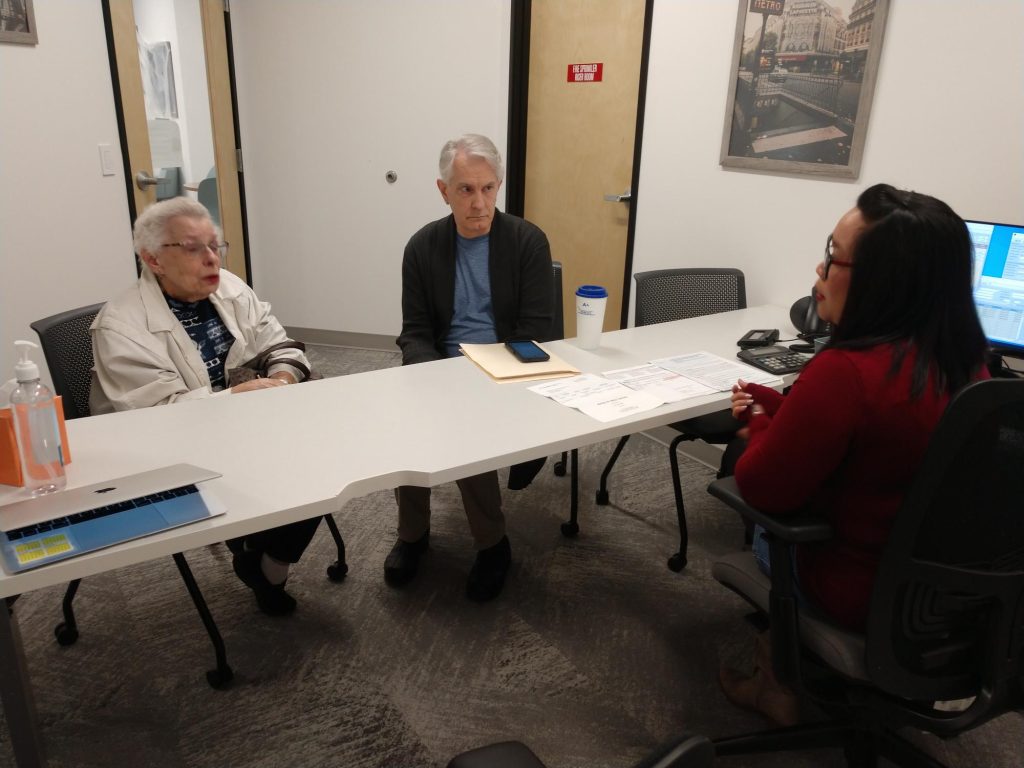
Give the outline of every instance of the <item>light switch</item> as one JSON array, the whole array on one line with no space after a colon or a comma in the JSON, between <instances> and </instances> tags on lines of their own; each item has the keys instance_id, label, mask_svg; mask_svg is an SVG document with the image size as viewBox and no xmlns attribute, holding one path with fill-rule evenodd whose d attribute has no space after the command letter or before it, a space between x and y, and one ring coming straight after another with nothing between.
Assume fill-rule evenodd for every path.
<instances>
[{"instance_id":1,"label":"light switch","mask_svg":"<svg viewBox=\"0 0 1024 768\"><path fill-rule=\"evenodd\" d=\"M102 143L98 145L100 157L102 176L111 176L116 175L118 166L118 156L115 152L111 144Z\"/></svg>"}]
</instances>

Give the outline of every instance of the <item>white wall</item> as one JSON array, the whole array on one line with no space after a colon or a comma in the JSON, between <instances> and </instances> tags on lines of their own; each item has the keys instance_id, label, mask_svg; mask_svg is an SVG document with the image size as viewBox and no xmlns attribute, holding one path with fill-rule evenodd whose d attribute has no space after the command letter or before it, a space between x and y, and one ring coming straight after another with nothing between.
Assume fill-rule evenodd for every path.
<instances>
[{"instance_id":1,"label":"white wall","mask_svg":"<svg viewBox=\"0 0 1024 768\"><path fill-rule=\"evenodd\" d=\"M0 122L0 381L13 376L13 339L38 340L28 323L60 311L100 301L136 279L125 188L120 164L114 176L102 177L97 144L109 142L120 155L105 37L100 3L77 0L39 0L34 4L39 40L38 46L0 45L0 91L4 118Z\"/></svg>"},{"instance_id":2,"label":"white wall","mask_svg":"<svg viewBox=\"0 0 1024 768\"><path fill-rule=\"evenodd\" d=\"M737 6L735 0L656 0L653 25L633 272L676 266L737 266L746 273L749 304L774 303L786 306L808 292L829 231L865 187L881 181L927 193L945 200L964 217L1015 223L1024 222L1024 49L1019 40L1024 23L1024 4L1018 0L990 0L968 3L957 0L895 0L891 4L860 177L856 182L763 174L721 168L718 164L730 70Z\"/></svg>"},{"instance_id":3,"label":"white wall","mask_svg":"<svg viewBox=\"0 0 1024 768\"><path fill-rule=\"evenodd\" d=\"M255 284L288 325L394 335L399 328L400 253L413 228L446 212L434 187L436 153L444 137L467 130L488 131L501 147L505 142L508 44L508 6L499 0L409 4L400 1L290 4L286 14L271 0L233 4ZM635 257L636 271L672 265L737 264L747 272L750 302L790 303L810 287L826 234L864 186L882 180L932 193L950 202L964 216L1018 223L1024 219L1024 52L1016 37L1024 24L1024 5L1018 0L991 0L967 5L956 0L899 0L892 5L860 180L848 182L725 171L718 165L736 5L722 0L656 0ZM34 338L29 322L56 312L105 299L135 278L122 168L112 177L101 177L96 144L118 142L101 9L97 1L40 0L34 5L41 42L34 46L0 45L0 340L0 380L12 374L14 338ZM382 174L394 167L400 182L387 186ZM404 83L402 100L385 86Z\"/></svg>"},{"instance_id":4,"label":"white wall","mask_svg":"<svg viewBox=\"0 0 1024 768\"><path fill-rule=\"evenodd\" d=\"M403 0L361 0L289 4L285 12L279 0L249 0L232 4L231 11L254 287L286 325L348 332L395 335L400 331L400 267L404 245L417 228L447 213L436 187L437 157L444 141L465 132L486 133L503 149L506 141L510 10L506 0L436 0L426 3ZM398 183L389 186L384 179L388 169L397 171Z\"/></svg>"}]
</instances>

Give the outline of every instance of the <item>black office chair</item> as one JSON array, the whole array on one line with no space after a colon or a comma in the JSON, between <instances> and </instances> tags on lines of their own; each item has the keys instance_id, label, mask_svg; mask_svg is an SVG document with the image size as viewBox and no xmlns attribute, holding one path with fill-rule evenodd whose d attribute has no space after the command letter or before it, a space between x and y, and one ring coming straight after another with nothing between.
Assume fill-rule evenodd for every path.
<instances>
[{"instance_id":1,"label":"black office chair","mask_svg":"<svg viewBox=\"0 0 1024 768\"><path fill-rule=\"evenodd\" d=\"M94 304L54 315L29 324L39 337L56 394L61 396L66 420L89 416L89 396L93 355L89 327L104 304ZM225 687L233 677L233 671L227 662L224 644L203 596L183 554L175 553L173 559L214 646L217 667L205 673L209 684L215 688ZM79 634L72 604L82 579L76 579L68 584L62 604L64 621L55 626L54 633L59 645L66 646L76 643Z\"/></svg>"},{"instance_id":2,"label":"black office chair","mask_svg":"<svg viewBox=\"0 0 1024 768\"><path fill-rule=\"evenodd\" d=\"M705 737L686 734L667 743L636 764L633 768L711 768L714 761L714 747ZM545 764L523 743L516 741L507 741L475 749L456 756L448 763L447 768L546 768Z\"/></svg>"},{"instance_id":3,"label":"black office chair","mask_svg":"<svg viewBox=\"0 0 1024 768\"><path fill-rule=\"evenodd\" d=\"M29 324L38 336L56 393L61 396L65 418L70 419L90 416L89 399L92 369L94 361L89 327L102 307L102 303L63 312ZM180 553L172 556L214 645L217 667L207 672L207 679L214 688L226 686L234 675L227 662L223 642L184 556ZM54 632L59 644L64 646L76 643L79 634L73 608L73 601L81 580L77 579L69 583L62 604L64 620L55 627ZM331 515L324 515L337 546L338 560L326 570L331 581L340 581L347 573L344 542Z\"/></svg>"},{"instance_id":4,"label":"black office chair","mask_svg":"<svg viewBox=\"0 0 1024 768\"><path fill-rule=\"evenodd\" d=\"M682 268L650 271L636 274L635 327L746 308L745 280L742 271L728 268ZM680 434L670 443L669 456L680 538L679 550L668 559L668 567L677 573L687 564L688 535L678 463L677 448L680 442L701 439L709 443L729 443L739 427L729 411L725 410L671 424ZM620 439L601 475L595 502L599 505L609 505L608 478L630 435L626 435Z\"/></svg>"},{"instance_id":5,"label":"black office chair","mask_svg":"<svg viewBox=\"0 0 1024 768\"><path fill-rule=\"evenodd\" d=\"M761 574L749 552L730 555L713 564L713 576L770 616L774 670L779 680L804 689L834 720L715 741L717 756L841 746L851 766L875 766L881 756L901 766L938 768L942 765L896 733L896 728L911 727L948 739L1010 711L1024 709L1024 530L1020 516L1024 483L1024 380L990 380L969 385L953 399L937 428L894 524L880 563L864 635L841 629L818 611L797 605L793 587L791 545L830 538L830 525L819 519L767 516L745 504L732 477L712 483L708 491L768 531L771 553L771 579ZM934 703L971 699L960 711L945 711Z\"/></svg>"}]
</instances>

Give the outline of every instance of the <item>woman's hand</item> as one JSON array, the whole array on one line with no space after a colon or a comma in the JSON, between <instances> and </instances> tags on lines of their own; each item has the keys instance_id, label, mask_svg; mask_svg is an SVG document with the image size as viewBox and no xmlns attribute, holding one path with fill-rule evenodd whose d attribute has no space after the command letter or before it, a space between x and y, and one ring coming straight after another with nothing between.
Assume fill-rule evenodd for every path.
<instances>
[{"instance_id":1,"label":"woman's hand","mask_svg":"<svg viewBox=\"0 0 1024 768\"><path fill-rule=\"evenodd\" d=\"M272 388L285 385L289 383L282 378L276 377L258 378L233 386L230 390L232 394L268 388Z\"/></svg>"},{"instance_id":2,"label":"woman's hand","mask_svg":"<svg viewBox=\"0 0 1024 768\"><path fill-rule=\"evenodd\" d=\"M732 388L731 404L733 417L741 421L746 414L747 409L754 405L754 400L752 396L744 390L748 383L741 379Z\"/></svg>"},{"instance_id":3,"label":"woman's hand","mask_svg":"<svg viewBox=\"0 0 1024 768\"><path fill-rule=\"evenodd\" d=\"M286 371L280 370L267 377L269 378L279 380L287 384L292 384L297 383L297 377Z\"/></svg>"}]
</instances>

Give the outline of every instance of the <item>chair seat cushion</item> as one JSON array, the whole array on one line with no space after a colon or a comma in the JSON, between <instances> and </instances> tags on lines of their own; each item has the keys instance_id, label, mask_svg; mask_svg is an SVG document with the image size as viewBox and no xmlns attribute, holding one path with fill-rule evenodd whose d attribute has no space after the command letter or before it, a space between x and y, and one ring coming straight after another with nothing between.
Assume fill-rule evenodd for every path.
<instances>
[{"instance_id":1,"label":"chair seat cushion","mask_svg":"<svg viewBox=\"0 0 1024 768\"><path fill-rule=\"evenodd\" d=\"M732 417L731 410L722 410L674 423L669 426L680 432L692 435L710 444L724 444L730 442L735 436L738 429L746 425Z\"/></svg>"},{"instance_id":2,"label":"chair seat cushion","mask_svg":"<svg viewBox=\"0 0 1024 768\"><path fill-rule=\"evenodd\" d=\"M447 768L546 768L540 760L525 744L517 741L506 741L468 751L454 757L448 764Z\"/></svg>"},{"instance_id":3,"label":"chair seat cushion","mask_svg":"<svg viewBox=\"0 0 1024 768\"><path fill-rule=\"evenodd\" d=\"M812 606L799 605L800 634L803 645L833 669L848 678L864 681L868 680L865 662L865 641L863 636L837 626ZM712 576L721 583L737 592L763 612L769 613L770 579L758 567L754 558L750 552L736 552L718 559L712 566Z\"/></svg>"}]
</instances>

